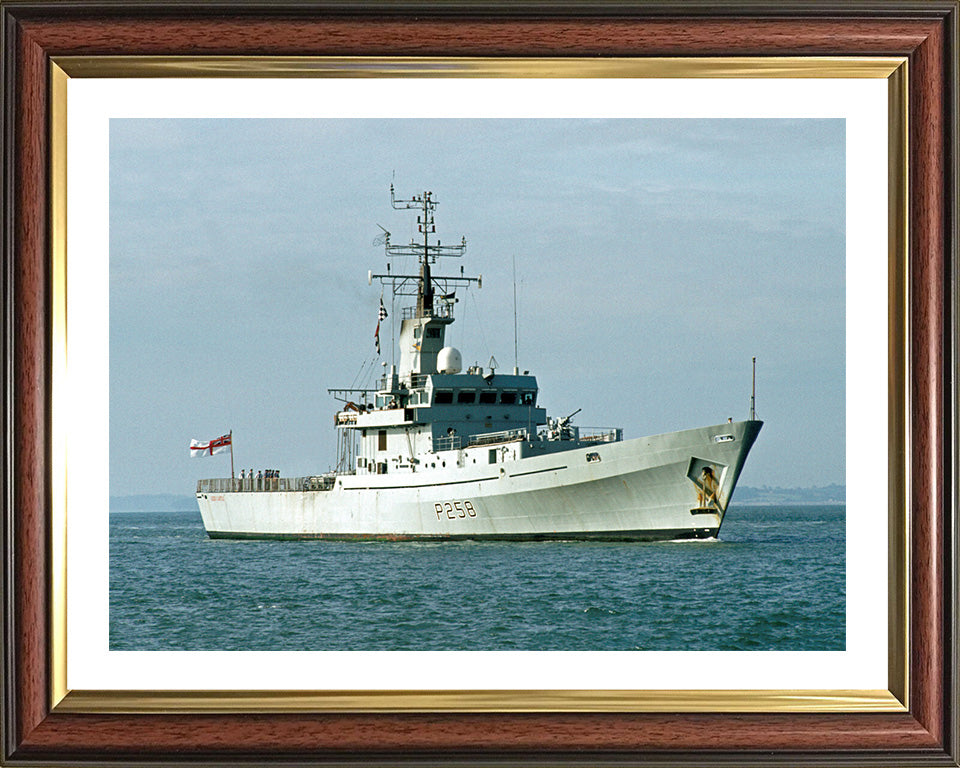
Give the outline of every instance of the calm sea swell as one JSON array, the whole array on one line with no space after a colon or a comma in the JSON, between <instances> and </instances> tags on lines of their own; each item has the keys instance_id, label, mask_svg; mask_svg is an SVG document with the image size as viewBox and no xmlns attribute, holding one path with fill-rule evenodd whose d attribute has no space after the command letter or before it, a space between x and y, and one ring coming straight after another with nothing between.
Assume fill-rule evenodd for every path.
<instances>
[{"instance_id":1,"label":"calm sea swell","mask_svg":"<svg viewBox=\"0 0 960 768\"><path fill-rule=\"evenodd\" d=\"M118 512L110 515L110 648L116 650L843 650L845 646L845 509L839 506L731 507L719 540L658 543L538 542L418 542L236 541L207 539L198 513Z\"/></svg>"}]
</instances>

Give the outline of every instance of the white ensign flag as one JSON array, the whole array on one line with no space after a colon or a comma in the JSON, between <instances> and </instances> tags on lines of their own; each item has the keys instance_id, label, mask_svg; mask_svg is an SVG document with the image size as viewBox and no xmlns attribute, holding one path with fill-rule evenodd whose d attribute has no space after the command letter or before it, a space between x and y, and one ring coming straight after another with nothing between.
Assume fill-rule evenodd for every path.
<instances>
[{"instance_id":1,"label":"white ensign flag","mask_svg":"<svg viewBox=\"0 0 960 768\"><path fill-rule=\"evenodd\" d=\"M232 435L228 434L206 442L195 440L191 440L190 445L190 453L191 457L206 456L210 456L228 451L231 447L232 441Z\"/></svg>"}]
</instances>

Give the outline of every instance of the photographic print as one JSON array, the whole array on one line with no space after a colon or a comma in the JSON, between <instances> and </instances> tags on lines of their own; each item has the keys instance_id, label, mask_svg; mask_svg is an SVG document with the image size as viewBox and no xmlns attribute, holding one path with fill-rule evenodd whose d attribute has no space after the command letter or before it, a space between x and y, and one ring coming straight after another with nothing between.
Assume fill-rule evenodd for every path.
<instances>
[{"instance_id":1,"label":"photographic print","mask_svg":"<svg viewBox=\"0 0 960 768\"><path fill-rule=\"evenodd\" d=\"M949 725L956 720L951 484L953 287L955 199L955 1L923 8L728 7L717 9L562 7L424 9L297 6L281 16L261 5L150 9L136 3L102 9L4 2L5 230L8 443L3 761L34 762L490 762L885 762L957 759ZM718 491L719 530L682 540L211 538L196 495L203 484L266 499L359 475L380 447L341 440L380 413L380 381L424 361L401 347L404 320L434 322L453 292L440 350L452 348L423 408L451 414L430 421L430 445L390 447L381 480L460 468L423 466L434 450L434 427L464 454L475 452L477 401L436 402L444 377L505 390L510 376L534 378L536 394L516 442L581 455L592 480L613 474L611 452L636 440L744 422L763 422L730 491ZM727 462L698 454L682 468L695 520L708 518L712 491L703 473ZM418 247L465 247L430 264L434 306L417 319ZM812 135L800 130L734 135L739 124L822 129L824 188L812 196ZM614 140L617 121L638 125L611 161L608 141L590 158L590 129ZM734 649L758 615L768 628L758 639L794 649ZM845 165L841 226L829 224L839 195L830 185L831 162ZM816 638L805 616L842 617L842 633ZM646 132L673 122L706 128L700 136ZM487 468L539 458L487 455ZM841 270L825 256L843 236ZM336 127L355 131L356 145L336 142ZM764 168L742 164L750 141ZM832 367L841 325L844 366ZM415 216L433 218L423 242ZM409 269L411 293L393 292ZM810 601L810 580L827 586ZM440 277L478 280L443 286Z\"/></svg>"},{"instance_id":2,"label":"photographic print","mask_svg":"<svg viewBox=\"0 0 960 768\"><path fill-rule=\"evenodd\" d=\"M110 650L843 651L846 647L846 205L846 132L844 119L231 119L110 119L110 578Z\"/></svg>"}]
</instances>

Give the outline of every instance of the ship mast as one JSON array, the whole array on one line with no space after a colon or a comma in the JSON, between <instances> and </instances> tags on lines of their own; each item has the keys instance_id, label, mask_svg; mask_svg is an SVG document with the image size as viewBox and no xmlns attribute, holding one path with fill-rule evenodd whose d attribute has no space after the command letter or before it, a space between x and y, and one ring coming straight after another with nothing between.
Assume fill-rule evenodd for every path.
<instances>
[{"instance_id":1,"label":"ship mast","mask_svg":"<svg viewBox=\"0 0 960 768\"><path fill-rule=\"evenodd\" d=\"M477 283L479 288L482 284L482 277L464 277L462 267L459 276L434 276L431 267L439 257L462 257L466 249L465 236L458 245L442 245L438 239L431 244L430 235L436 233L434 211L438 203L429 190L408 199L397 199L392 183L390 189L392 208L400 210L411 209L420 211L417 218L418 232L422 234L422 242L414 240L404 245L396 245L390 242L391 234L386 230L383 237L385 252L388 259L400 256L416 256L419 264L419 275L391 273L389 261L386 274L368 274L368 282L377 279L384 285L390 285L395 295L416 295L417 299L415 311L415 318L427 318L436 316L435 305L435 290L438 286L446 296L455 287ZM450 308L449 303L445 308L448 317Z\"/></svg>"},{"instance_id":2,"label":"ship mast","mask_svg":"<svg viewBox=\"0 0 960 768\"><path fill-rule=\"evenodd\" d=\"M432 193L427 191L408 200L397 200L391 183L391 201L393 209L408 209L422 207L422 214L418 216L418 231L423 234L423 242L422 251L418 254L420 265L420 275L417 298L417 317L433 316L433 298L434 294L430 266L430 257L429 234L436 231L433 212L437 203L432 200Z\"/></svg>"}]
</instances>

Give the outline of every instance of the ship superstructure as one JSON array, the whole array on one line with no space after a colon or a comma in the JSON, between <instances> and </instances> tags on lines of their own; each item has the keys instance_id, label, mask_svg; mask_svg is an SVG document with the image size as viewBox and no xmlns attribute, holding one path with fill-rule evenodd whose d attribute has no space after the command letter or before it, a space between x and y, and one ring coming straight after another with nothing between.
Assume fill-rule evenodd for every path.
<instances>
[{"instance_id":1,"label":"ship superstructure","mask_svg":"<svg viewBox=\"0 0 960 768\"><path fill-rule=\"evenodd\" d=\"M619 428L584 431L571 422L576 414L551 419L539 404L537 379L527 372L498 373L494 360L486 367L474 365L463 371L461 352L445 343L446 329L453 321L457 289L483 284L480 277L432 273L440 258L464 256L466 239L451 247L434 238L436 200L430 191L400 200L390 185L392 208L417 211L418 238L397 246L386 229L383 238L388 271L367 276L399 296L415 297L415 304L402 310L399 338L399 363L386 370L376 389L329 389L343 405L333 418L338 432L339 464L335 471L299 478L200 480L196 493L204 524L210 537L255 538L499 538L510 539L589 538L643 540L717 536L745 459L762 425L753 415L747 420L628 440ZM417 274L396 273L390 265L402 257L417 258Z\"/></svg>"}]
</instances>

